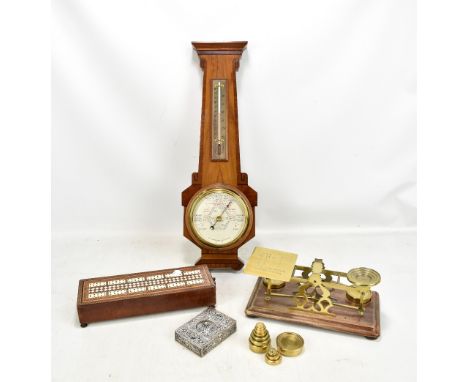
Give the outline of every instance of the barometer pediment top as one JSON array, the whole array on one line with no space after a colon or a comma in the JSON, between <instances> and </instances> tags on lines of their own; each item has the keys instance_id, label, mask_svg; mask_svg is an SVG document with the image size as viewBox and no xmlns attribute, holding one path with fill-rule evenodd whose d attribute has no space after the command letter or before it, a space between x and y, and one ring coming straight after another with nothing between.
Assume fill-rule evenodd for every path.
<instances>
[{"instance_id":1,"label":"barometer pediment top","mask_svg":"<svg viewBox=\"0 0 468 382\"><path fill-rule=\"evenodd\" d=\"M234 42L192 42L193 47L197 51L198 55L241 55L246 46L248 42L246 41L236 41Z\"/></svg>"}]
</instances>

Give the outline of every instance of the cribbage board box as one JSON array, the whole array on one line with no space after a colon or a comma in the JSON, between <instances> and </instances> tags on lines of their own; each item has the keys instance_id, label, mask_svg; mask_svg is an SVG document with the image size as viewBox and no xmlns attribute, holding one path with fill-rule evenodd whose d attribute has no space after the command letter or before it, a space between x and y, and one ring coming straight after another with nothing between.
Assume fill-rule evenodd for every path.
<instances>
[{"instance_id":1,"label":"cribbage board box","mask_svg":"<svg viewBox=\"0 0 468 382\"><path fill-rule=\"evenodd\" d=\"M214 306L216 302L216 285L206 265L186 267L120 275L79 280L77 307L79 320L82 327L86 327L90 323L127 317L205 306Z\"/></svg>"}]
</instances>

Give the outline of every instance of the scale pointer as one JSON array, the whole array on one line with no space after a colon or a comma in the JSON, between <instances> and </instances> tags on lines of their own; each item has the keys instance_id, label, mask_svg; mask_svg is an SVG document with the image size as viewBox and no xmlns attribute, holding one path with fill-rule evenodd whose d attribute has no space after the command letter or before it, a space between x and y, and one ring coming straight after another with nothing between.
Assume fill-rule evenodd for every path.
<instances>
[{"instance_id":1,"label":"scale pointer","mask_svg":"<svg viewBox=\"0 0 468 382\"><path fill-rule=\"evenodd\" d=\"M226 206L219 216L216 217L215 223L212 223L214 224L210 226L211 231L212 230L214 230L214 226L215 226L217 222L222 220L221 218L222 216L225 212L232 202L232 199Z\"/></svg>"}]
</instances>

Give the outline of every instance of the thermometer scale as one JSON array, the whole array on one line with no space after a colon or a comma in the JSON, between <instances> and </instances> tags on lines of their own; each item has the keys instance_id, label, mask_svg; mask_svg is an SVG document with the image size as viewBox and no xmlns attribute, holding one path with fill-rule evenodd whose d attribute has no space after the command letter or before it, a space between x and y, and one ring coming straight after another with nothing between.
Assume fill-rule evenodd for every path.
<instances>
[{"instance_id":1,"label":"thermometer scale","mask_svg":"<svg viewBox=\"0 0 468 382\"><path fill-rule=\"evenodd\" d=\"M213 105L212 128L212 160L227 160L228 158L227 140L226 97L226 80L213 80L213 95L212 99Z\"/></svg>"}]
</instances>

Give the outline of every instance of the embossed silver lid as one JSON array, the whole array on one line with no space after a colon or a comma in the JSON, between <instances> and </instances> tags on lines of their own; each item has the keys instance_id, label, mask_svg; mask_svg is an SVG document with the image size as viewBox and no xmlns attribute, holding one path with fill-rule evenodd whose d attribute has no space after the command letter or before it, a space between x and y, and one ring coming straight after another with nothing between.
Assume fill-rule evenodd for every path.
<instances>
[{"instance_id":1,"label":"embossed silver lid","mask_svg":"<svg viewBox=\"0 0 468 382\"><path fill-rule=\"evenodd\" d=\"M175 340L180 343L201 357L202 357L236 331L236 321L230 317L218 311L214 307L210 307L180 327L175 332Z\"/></svg>"}]
</instances>

